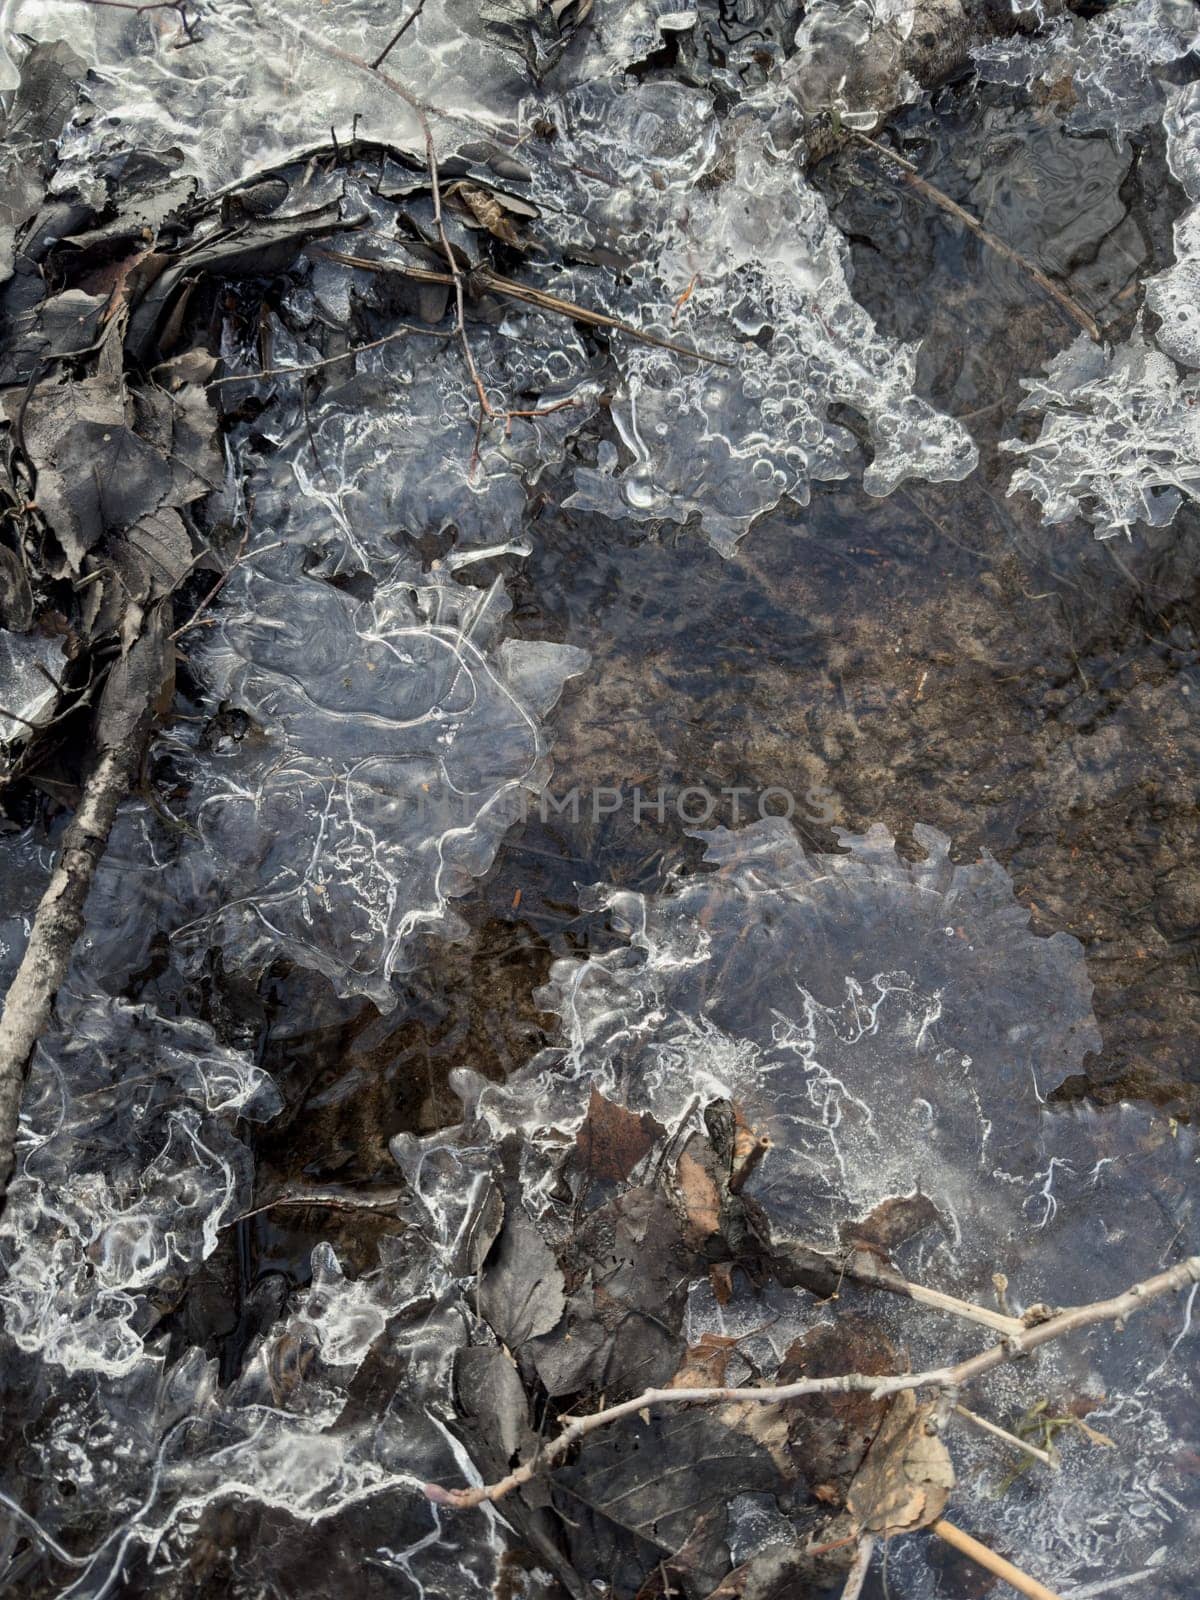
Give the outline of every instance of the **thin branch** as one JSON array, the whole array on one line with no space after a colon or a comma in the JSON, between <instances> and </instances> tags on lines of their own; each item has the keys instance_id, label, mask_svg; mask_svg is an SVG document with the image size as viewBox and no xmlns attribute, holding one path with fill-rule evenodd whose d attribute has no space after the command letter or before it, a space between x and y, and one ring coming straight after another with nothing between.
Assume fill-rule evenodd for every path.
<instances>
[{"instance_id":1,"label":"thin branch","mask_svg":"<svg viewBox=\"0 0 1200 1600\"><path fill-rule=\"evenodd\" d=\"M870 1252L858 1250L846 1268L846 1276L859 1283L884 1289L930 1308L945 1311L1010 1336L1023 1332L1027 1325L1025 1321L929 1287L912 1282L880 1263Z\"/></svg>"},{"instance_id":2,"label":"thin branch","mask_svg":"<svg viewBox=\"0 0 1200 1600\"><path fill-rule=\"evenodd\" d=\"M199 625L202 614L215 599L245 556L250 534L250 523L248 517L241 539L232 559L197 606L188 621L177 628L168 636L170 641L174 642Z\"/></svg>"},{"instance_id":3,"label":"thin branch","mask_svg":"<svg viewBox=\"0 0 1200 1600\"><path fill-rule=\"evenodd\" d=\"M467 1509L499 1500L530 1481L537 1473L558 1463L579 1441L596 1430L649 1409L684 1404L779 1404L816 1394L864 1392L876 1400L919 1387L954 1391L997 1367L1082 1328L1101 1322L1121 1323L1152 1300L1200 1281L1200 1254L1142 1282L1114 1298L1059 1312L958 1364L919 1372L882 1376L856 1373L800 1380L786 1385L649 1389L637 1397L572 1421L540 1454L493 1484L451 1490L431 1483L424 1490L432 1502L456 1509Z\"/></svg>"},{"instance_id":4,"label":"thin branch","mask_svg":"<svg viewBox=\"0 0 1200 1600\"><path fill-rule=\"evenodd\" d=\"M874 1535L865 1532L860 1539L853 1563L848 1572L840 1600L859 1600L870 1565L876 1541Z\"/></svg>"},{"instance_id":5,"label":"thin branch","mask_svg":"<svg viewBox=\"0 0 1200 1600\"><path fill-rule=\"evenodd\" d=\"M235 383L301 375L336 364L389 344L408 334L424 335L432 338L443 339L453 337L452 333L405 322L388 334L363 344L351 347L337 355L287 367L267 368L247 373L229 375L208 381L203 387L209 389Z\"/></svg>"},{"instance_id":6,"label":"thin branch","mask_svg":"<svg viewBox=\"0 0 1200 1600\"><path fill-rule=\"evenodd\" d=\"M1059 1464L1056 1458L1049 1451L1035 1445L959 1404L954 1404L953 1413L969 1422L980 1430L1002 1441L1011 1448L1027 1455L1052 1468L1056 1468Z\"/></svg>"},{"instance_id":7,"label":"thin branch","mask_svg":"<svg viewBox=\"0 0 1200 1600\"><path fill-rule=\"evenodd\" d=\"M417 3L383 50L370 64L371 69L377 71L388 56L404 35L420 16L427 0L417 0Z\"/></svg>"},{"instance_id":8,"label":"thin branch","mask_svg":"<svg viewBox=\"0 0 1200 1600\"><path fill-rule=\"evenodd\" d=\"M622 333L636 340L699 362L731 368L735 366L735 362L650 333L622 320L503 276L484 266L478 266L465 275L471 287L489 291L586 324ZM312 253L361 269L396 273L420 282L449 285L454 281L450 274L389 260L378 260L346 254L327 247L313 249Z\"/></svg>"},{"instance_id":9,"label":"thin branch","mask_svg":"<svg viewBox=\"0 0 1200 1600\"><path fill-rule=\"evenodd\" d=\"M917 168L904 157L860 132L854 131L854 139L900 168L903 180L916 191L954 217L997 253L1022 269L1044 293L1097 343L1102 343L1102 334L1094 318L1078 304L1070 294L1020 253L984 227L978 220L941 190L919 174Z\"/></svg>"},{"instance_id":10,"label":"thin branch","mask_svg":"<svg viewBox=\"0 0 1200 1600\"><path fill-rule=\"evenodd\" d=\"M84 908L97 866L104 853L120 802L125 798L140 768L155 716L151 701L161 685L165 650L158 613L108 677L114 704L101 703L97 734L101 748L85 782L76 811L65 832L57 862L36 911L25 952L5 998L0 1024L0 1206L12 1171L22 1092L33 1049L47 1026L57 992L65 979L74 947L84 925Z\"/></svg>"},{"instance_id":11,"label":"thin branch","mask_svg":"<svg viewBox=\"0 0 1200 1600\"><path fill-rule=\"evenodd\" d=\"M1030 1576L977 1540L942 1518L930 1524L930 1531L959 1552L1031 1600L1063 1600L1062 1596Z\"/></svg>"}]
</instances>

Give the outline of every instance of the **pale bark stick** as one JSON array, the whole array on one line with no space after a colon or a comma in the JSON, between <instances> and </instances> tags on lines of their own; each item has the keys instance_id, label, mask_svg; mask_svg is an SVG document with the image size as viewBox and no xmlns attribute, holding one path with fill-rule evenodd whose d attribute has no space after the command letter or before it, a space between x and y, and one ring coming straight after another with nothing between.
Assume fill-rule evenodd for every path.
<instances>
[{"instance_id":1,"label":"pale bark stick","mask_svg":"<svg viewBox=\"0 0 1200 1600\"><path fill-rule=\"evenodd\" d=\"M959 1552L1012 1587L1030 1600L1064 1600L1061 1595L1027 1574L974 1538L942 1518L930 1524L930 1531Z\"/></svg>"},{"instance_id":2,"label":"pale bark stick","mask_svg":"<svg viewBox=\"0 0 1200 1600\"><path fill-rule=\"evenodd\" d=\"M1053 1468L1057 1467L1058 1463L1050 1452L1016 1436L1007 1430L957 1403L953 1408L954 1414L969 1422L982 1431L1003 1442L1013 1449L1024 1453L1036 1460Z\"/></svg>"},{"instance_id":3,"label":"pale bark stick","mask_svg":"<svg viewBox=\"0 0 1200 1600\"><path fill-rule=\"evenodd\" d=\"M35 915L28 945L5 999L0 1025L0 1203L12 1171L22 1092L32 1052L48 1023L55 996L65 977L74 946L84 925L84 907L98 862L103 856L120 801L127 795L140 764L145 741L103 751L89 775L76 812L66 830L59 858Z\"/></svg>"},{"instance_id":4,"label":"pale bark stick","mask_svg":"<svg viewBox=\"0 0 1200 1600\"><path fill-rule=\"evenodd\" d=\"M854 1561L848 1573L842 1593L841 1600L859 1600L870 1565L875 1545L875 1536L865 1532L859 1541Z\"/></svg>"}]
</instances>

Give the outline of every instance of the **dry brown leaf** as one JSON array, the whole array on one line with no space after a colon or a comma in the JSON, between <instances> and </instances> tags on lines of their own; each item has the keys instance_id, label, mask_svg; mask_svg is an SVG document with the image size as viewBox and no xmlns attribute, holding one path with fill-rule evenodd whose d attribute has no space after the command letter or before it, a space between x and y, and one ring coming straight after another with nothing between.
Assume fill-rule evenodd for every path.
<instances>
[{"instance_id":1,"label":"dry brown leaf","mask_svg":"<svg viewBox=\"0 0 1200 1600\"><path fill-rule=\"evenodd\" d=\"M721 1387L726 1384L726 1375L729 1358L738 1341L737 1337L705 1332L686 1352L680 1367L667 1386L672 1388Z\"/></svg>"},{"instance_id":2,"label":"dry brown leaf","mask_svg":"<svg viewBox=\"0 0 1200 1600\"><path fill-rule=\"evenodd\" d=\"M702 1241L719 1231L721 1197L716 1181L701 1161L685 1150L680 1156L676 1168L675 1177L684 1206L689 1230L695 1240Z\"/></svg>"},{"instance_id":3,"label":"dry brown leaf","mask_svg":"<svg viewBox=\"0 0 1200 1600\"><path fill-rule=\"evenodd\" d=\"M665 1129L648 1113L636 1114L610 1101L592 1088L587 1116L577 1132L575 1142L578 1161L584 1172L593 1179L620 1182L628 1180L633 1171L665 1133Z\"/></svg>"},{"instance_id":4,"label":"dry brown leaf","mask_svg":"<svg viewBox=\"0 0 1200 1600\"><path fill-rule=\"evenodd\" d=\"M451 192L465 207L476 222L494 236L515 247L521 247L523 242L509 214L492 193L481 187L463 182L454 185Z\"/></svg>"},{"instance_id":5,"label":"dry brown leaf","mask_svg":"<svg viewBox=\"0 0 1200 1600\"><path fill-rule=\"evenodd\" d=\"M894 1400L865 1459L853 1481L847 1497L847 1509L865 1531L885 1537L926 1526L942 1515L955 1481L949 1454L939 1435L932 1429L933 1405L918 1406L911 1392L903 1391Z\"/></svg>"}]
</instances>

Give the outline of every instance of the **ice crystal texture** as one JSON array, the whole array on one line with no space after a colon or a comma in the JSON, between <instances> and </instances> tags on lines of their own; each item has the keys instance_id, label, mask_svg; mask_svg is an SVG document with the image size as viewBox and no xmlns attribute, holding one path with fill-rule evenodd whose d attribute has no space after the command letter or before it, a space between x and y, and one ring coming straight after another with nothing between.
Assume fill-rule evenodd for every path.
<instances>
[{"instance_id":1,"label":"ice crystal texture","mask_svg":"<svg viewBox=\"0 0 1200 1600\"><path fill-rule=\"evenodd\" d=\"M423 1232L419 1211L405 1237L382 1240L378 1269L348 1280L329 1245L314 1250L310 1286L290 1298L279 1274L260 1275L243 1302L248 1348L234 1376L222 1382L217 1362L179 1338L219 1238L252 1202L252 1160L237 1123L274 1116L281 1103L269 1078L243 1055L220 1046L201 1023L168 1020L144 1005L62 995L57 1026L35 1053L12 1183L1 1229L0 1337L12 1399L9 1419L24 1441L0 1473L5 1493L75 1555L70 1592L99 1598L136 1567L155 1592L166 1592L197 1556L211 1508L233 1501L277 1522L301 1563L305 1531L332 1516L364 1518L347 1524L347 1583L364 1548L394 1583L481 1597L491 1592L501 1541L486 1528L450 1523L423 1497L424 1480L460 1476L465 1462L435 1413L450 1414L449 1375L455 1349L469 1337L469 1314L459 1299L451 1256ZM355 1416L349 1388L371 1350L401 1365L405 1389L376 1412ZM239 1559L241 1582L278 1582L280 1556L269 1538Z\"/></svg>"},{"instance_id":2,"label":"ice crystal texture","mask_svg":"<svg viewBox=\"0 0 1200 1600\"><path fill-rule=\"evenodd\" d=\"M38 1047L23 1108L23 1133L14 1180L0 1229L8 1264L0 1295L6 1332L19 1348L71 1371L121 1376L141 1362L151 1294L171 1275L178 1279L213 1252L219 1229L248 1197L249 1156L231 1130L237 1116L267 1117L279 1107L268 1079L239 1056L216 1045L209 1030L199 1023L165 1021L146 1009L118 1001L59 998L59 1030Z\"/></svg>"},{"instance_id":3,"label":"ice crystal texture","mask_svg":"<svg viewBox=\"0 0 1200 1600\"><path fill-rule=\"evenodd\" d=\"M204 649L200 665L213 704L244 709L251 726L199 753L190 816L214 871L217 908L177 936L202 950L219 942L228 961L259 971L279 952L329 977L340 993L366 993L384 1008L392 1004L390 981L416 928L445 919L449 901L490 865L501 838L549 776L548 746L540 720L587 657L569 646L501 639L508 603L499 585L481 591L449 583L398 581L379 585L370 601L356 599L321 579L250 566L232 592L217 635Z\"/></svg>"},{"instance_id":4,"label":"ice crystal texture","mask_svg":"<svg viewBox=\"0 0 1200 1600\"><path fill-rule=\"evenodd\" d=\"M912 32L916 15L914 0L820 0L806 9L796 34L795 54L784 75L806 114L834 112L847 126L874 129L882 113L917 98L921 88L901 66L903 45Z\"/></svg>"},{"instance_id":5,"label":"ice crystal texture","mask_svg":"<svg viewBox=\"0 0 1200 1600\"><path fill-rule=\"evenodd\" d=\"M1164 105L1165 86L1153 69L1167 66L1186 56L1200 40L1195 8L1186 0L1130 0L1105 7L1087 19L1069 13L1049 20L1040 33L1029 37L1020 35L979 46L972 53L977 68L984 79L1011 85L1036 84L1065 98L1065 126L1077 132L1106 131L1113 134L1134 132L1158 120Z\"/></svg>"},{"instance_id":6,"label":"ice crystal texture","mask_svg":"<svg viewBox=\"0 0 1200 1600\"><path fill-rule=\"evenodd\" d=\"M1191 368L1200 368L1200 85L1190 84L1171 91L1164 119L1168 158L1172 173L1193 205L1174 223L1175 264L1147 280L1145 304L1161 321L1154 335L1157 344L1177 361Z\"/></svg>"},{"instance_id":7,"label":"ice crystal texture","mask_svg":"<svg viewBox=\"0 0 1200 1600\"><path fill-rule=\"evenodd\" d=\"M686 877L661 897L605 891L603 902L631 940L627 949L556 966L542 1000L560 1016L566 1045L502 1088L474 1085L473 1112L492 1130L578 1127L590 1087L676 1126L695 1103L728 1096L773 1144L742 1192L763 1204L776 1230L836 1249L886 1200L924 1197L938 1217L894 1253L908 1276L986 1304L994 1299L993 1273L1003 1273L1014 1310L1044 1301L1070 1305L1113 1294L1197 1249L1196 1143L1189 1133L1142 1111L1051 1111L1050 1096L1098 1045L1082 948L1071 936L1035 937L1002 869L988 858L956 866L942 834L915 829L925 859L905 861L884 828L841 838L846 854L809 856L783 821L706 835L713 872ZM1194 1293L1143 1324L1137 1340L1108 1328L1046 1354L1035 1368L1003 1367L976 1394L985 1413L1013 1425L1041 1401L1051 1415L1083 1415L1111 1446L1072 1426L1058 1437L1064 1468L997 1493L1014 1464L1004 1449L967 1431L953 1433L961 1511L975 1532L1067 1588L1124 1572L1155 1571L1164 1595L1184 1594L1189 1577L1186 1449L1200 1437L1200 1416L1187 1381ZM695 1285L692 1335L762 1333L752 1351L768 1372L792 1336L795 1301L748 1289L724 1308ZM873 1296L871 1307L918 1366L945 1359L946 1319ZM906 1596L947 1595L918 1540L899 1542L892 1587ZM537 1192L537 1162L529 1162L526 1193ZM1110 1515L1113 1505L1138 1507L1136 1517Z\"/></svg>"},{"instance_id":8,"label":"ice crystal texture","mask_svg":"<svg viewBox=\"0 0 1200 1600\"><path fill-rule=\"evenodd\" d=\"M1022 463L1012 476L1010 492L1024 491L1038 500L1045 521L1053 524L1077 515L1085 516L1101 540L1130 532L1135 525L1169 526L1185 497L1194 500L1200 492L1200 377L1181 378L1173 361L1149 344L1139 326L1124 345L1106 350L1082 335L1050 363L1044 377L1021 381L1028 393L1020 409L1042 416L1041 428L1035 440L1005 440L1003 447L1021 457Z\"/></svg>"},{"instance_id":9,"label":"ice crystal texture","mask_svg":"<svg viewBox=\"0 0 1200 1600\"><path fill-rule=\"evenodd\" d=\"M494 509L510 534L541 471L556 461L608 389L619 446L606 439L578 465L573 505L620 519L697 521L723 553L785 495L806 504L813 485L861 472L869 493L884 496L906 479L960 480L978 457L967 431L916 394L916 348L886 339L852 295L849 254L818 191L805 179L795 104L779 82L754 90L723 118L709 89L623 77L621 70L675 16L640 9L624 23L610 16L591 45L605 66L582 85L515 95L514 63L486 24L473 40L451 6L429 9L405 40L404 81L440 99L435 136L444 156L483 151L498 176L536 209L521 282L652 335L718 357L718 363L693 360L613 331L606 334L612 366L569 331L569 322L515 307L501 295L487 327L472 315L474 360L495 413L475 456L475 393L456 341L432 349L418 334L362 365L366 383L391 381L392 415L371 423L380 444L400 442L391 500L417 535L453 522L469 540ZM206 11L196 41L177 51L158 38L145 64L134 47L154 32L152 18L92 7L74 14L99 78L88 90L105 114L86 119L66 140L59 188L94 185L94 166L128 148L145 146L208 191L325 142L341 97L361 113L357 133L423 149L411 107L344 56L369 56L375 28L331 10L324 54L308 26L248 3ZM366 281L319 265L309 286L315 326L345 326L355 298L370 299ZM395 212L360 192L370 256ZM52 32L59 7L36 0L14 18L32 34ZM860 468L854 436L830 415L839 406L863 418L873 459ZM184 141L180 117L205 84L202 136ZM489 112L517 131L490 139L475 108L485 88ZM898 42L911 19L902 5L874 18ZM241 119L267 93L280 112L249 130ZM375 438L354 438L351 450L361 458L376 450ZM849 20L856 31L875 26L864 7ZM432 238L429 201L412 201ZM541 418L509 418L510 409L543 411ZM175 12L155 20L173 30ZM408 172L406 195L421 187Z\"/></svg>"},{"instance_id":10,"label":"ice crystal texture","mask_svg":"<svg viewBox=\"0 0 1200 1600\"><path fill-rule=\"evenodd\" d=\"M695 1096L732 1098L775 1145L747 1192L769 1192L771 1215L811 1242L836 1249L843 1228L890 1196L919 1190L939 1205L948 1226L926 1249L921 1271L962 1271L957 1252L986 1250L992 1227L978 1181L994 1164L1016 1159L1011 1130L1030 1123L1030 1111L1098 1045L1080 946L1068 936L1035 937L1005 873L993 860L955 866L943 835L918 828L926 860L903 861L885 828L843 838L849 853L809 857L782 820L705 835L716 872L688 879L664 897L607 896L610 913L631 932L631 948L586 963L559 962L543 999L561 1018L570 1049L564 1066L532 1092L562 1092L561 1115L581 1105L579 1079L670 1122ZM1020 1202L1007 1224L1022 1227Z\"/></svg>"},{"instance_id":11,"label":"ice crystal texture","mask_svg":"<svg viewBox=\"0 0 1200 1600\"><path fill-rule=\"evenodd\" d=\"M867 423L874 455L862 478L869 493L885 496L908 477L958 480L973 470L978 454L964 429L915 395L915 350L884 339L850 292L848 251L821 198L802 175L802 153L782 131L777 146L768 123L778 104L771 96L717 126L708 95L681 86L654 82L627 87L588 86L561 97L550 113L558 133L553 149L575 169L572 202L563 215L561 166L535 167L531 192L559 241L611 252L626 263L630 287L610 302L611 310L662 338L685 338L726 365L707 364L631 342L620 349L620 384L611 409L626 458L610 454L577 471L572 505L616 518L686 520L693 516L716 547L728 555L755 519L787 496L806 504L813 483L848 476L855 441L829 414L839 404L855 410Z\"/></svg>"}]
</instances>

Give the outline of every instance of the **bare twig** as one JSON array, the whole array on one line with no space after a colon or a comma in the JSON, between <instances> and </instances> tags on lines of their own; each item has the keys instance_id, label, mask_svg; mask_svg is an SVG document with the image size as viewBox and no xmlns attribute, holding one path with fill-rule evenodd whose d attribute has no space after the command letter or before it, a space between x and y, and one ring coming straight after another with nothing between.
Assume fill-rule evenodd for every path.
<instances>
[{"instance_id":1,"label":"bare twig","mask_svg":"<svg viewBox=\"0 0 1200 1600\"><path fill-rule=\"evenodd\" d=\"M478 266L464 276L470 288L489 291L586 324L619 332L636 340L702 363L727 367L736 366L733 361L657 336L624 321L503 276L484 266ZM454 281L450 274L390 260L378 260L346 254L325 246L311 252L357 268L383 272L391 271L420 282L451 285Z\"/></svg>"},{"instance_id":2,"label":"bare twig","mask_svg":"<svg viewBox=\"0 0 1200 1600\"><path fill-rule=\"evenodd\" d=\"M370 64L372 70L378 70L392 50L408 30L415 23L422 13L426 0L417 0L416 4L382 51Z\"/></svg>"},{"instance_id":3,"label":"bare twig","mask_svg":"<svg viewBox=\"0 0 1200 1600\"><path fill-rule=\"evenodd\" d=\"M920 1388L955 1391L994 1368L1082 1328L1101 1322L1122 1322L1151 1300L1200 1281L1200 1256L1193 1256L1171 1269L1143 1281L1115 1298L1059 1312L958 1364L919 1372L882 1376L856 1373L800 1380L786 1385L649 1389L632 1399L574 1420L535 1457L493 1484L455 1489L426 1484L425 1493L435 1503L463 1510L501 1499L562 1459L579 1441L596 1430L649 1409L682 1404L779 1404L816 1394L864 1392L877 1399Z\"/></svg>"},{"instance_id":4,"label":"bare twig","mask_svg":"<svg viewBox=\"0 0 1200 1600\"><path fill-rule=\"evenodd\" d=\"M117 703L107 721L102 701L98 734L100 750L86 780L76 812L64 834L61 851L37 909L24 955L6 995L0 1025L0 1204L12 1169L21 1097L30 1057L48 1022L55 997L65 977L75 944L83 928L85 903L120 804L139 772L154 716L152 699L160 689L164 648L158 613L121 662L123 690L113 692ZM132 701L138 693L147 697L141 705ZM113 687L118 674L112 672L108 684Z\"/></svg>"},{"instance_id":5,"label":"bare twig","mask_svg":"<svg viewBox=\"0 0 1200 1600\"><path fill-rule=\"evenodd\" d=\"M1030 1600L1063 1600L1060 1595L995 1553L988 1547L942 1518L930 1524L930 1531L956 1550L1008 1584Z\"/></svg>"},{"instance_id":6,"label":"bare twig","mask_svg":"<svg viewBox=\"0 0 1200 1600\"><path fill-rule=\"evenodd\" d=\"M1011 1448L1027 1455L1055 1469L1058 1465L1056 1458L1048 1451L1037 1446L957 1403L953 1408L954 1413L984 1432L1002 1441Z\"/></svg>"},{"instance_id":7,"label":"bare twig","mask_svg":"<svg viewBox=\"0 0 1200 1600\"><path fill-rule=\"evenodd\" d=\"M199 625L202 614L211 604L225 585L246 554L250 533L250 522L247 516L246 526L233 557L195 609L189 619L169 635L170 642L174 642Z\"/></svg>"},{"instance_id":8,"label":"bare twig","mask_svg":"<svg viewBox=\"0 0 1200 1600\"><path fill-rule=\"evenodd\" d=\"M422 335L437 339L453 338L452 333L405 322L388 334L360 345L351 347L337 355L287 367L267 368L247 373L233 374L210 380L203 387L210 389L236 383L301 375L334 365L389 344L409 334Z\"/></svg>"},{"instance_id":9,"label":"bare twig","mask_svg":"<svg viewBox=\"0 0 1200 1600\"><path fill-rule=\"evenodd\" d=\"M994 251L1022 269L1044 293L1097 343L1103 342L1101 332L1094 318L1078 304L1070 294L1011 246L983 226L978 220L941 190L919 174L915 166L904 157L860 132L854 131L855 139L899 168L904 182L959 221Z\"/></svg>"},{"instance_id":10,"label":"bare twig","mask_svg":"<svg viewBox=\"0 0 1200 1600\"><path fill-rule=\"evenodd\" d=\"M846 1276L857 1282L887 1290L933 1309L942 1310L1008 1335L1022 1333L1028 1324L1021 1319L908 1280L882 1264L870 1252L858 1250L846 1266Z\"/></svg>"},{"instance_id":11,"label":"bare twig","mask_svg":"<svg viewBox=\"0 0 1200 1600\"><path fill-rule=\"evenodd\" d=\"M860 1538L854 1560L848 1572L840 1600L859 1600L870 1565L876 1541L872 1534L864 1533Z\"/></svg>"}]
</instances>

